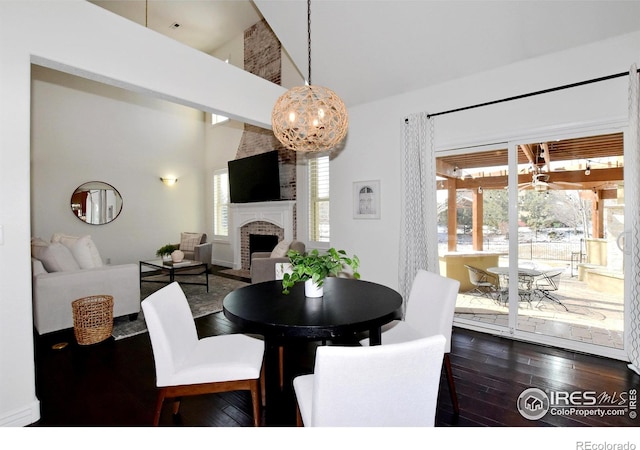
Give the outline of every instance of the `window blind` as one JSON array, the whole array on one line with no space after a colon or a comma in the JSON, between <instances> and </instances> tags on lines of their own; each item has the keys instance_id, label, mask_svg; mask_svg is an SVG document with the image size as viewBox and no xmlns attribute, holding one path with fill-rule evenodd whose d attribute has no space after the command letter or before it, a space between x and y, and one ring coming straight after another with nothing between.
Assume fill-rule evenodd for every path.
<instances>
[{"instance_id":1,"label":"window blind","mask_svg":"<svg viewBox=\"0 0 640 450\"><path fill-rule=\"evenodd\" d=\"M311 241L326 242L330 242L330 232L329 209L330 204L329 183L329 156L321 156L309 161L309 238Z\"/></svg>"},{"instance_id":2,"label":"window blind","mask_svg":"<svg viewBox=\"0 0 640 450\"><path fill-rule=\"evenodd\" d=\"M218 171L214 172L213 182L214 200L214 216L213 220L214 226L214 235L219 236L228 236L228 219L229 193L228 170L223 169Z\"/></svg>"}]
</instances>

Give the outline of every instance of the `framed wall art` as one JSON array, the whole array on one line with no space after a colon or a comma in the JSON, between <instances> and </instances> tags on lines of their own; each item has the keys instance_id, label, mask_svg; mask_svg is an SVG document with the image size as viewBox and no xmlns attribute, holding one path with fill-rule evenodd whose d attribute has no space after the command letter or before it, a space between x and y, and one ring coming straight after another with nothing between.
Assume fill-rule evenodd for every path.
<instances>
[{"instance_id":1,"label":"framed wall art","mask_svg":"<svg viewBox=\"0 0 640 450\"><path fill-rule=\"evenodd\" d=\"M353 203L354 219L380 219L380 180L373 180L371 181L359 181L353 183Z\"/></svg>"}]
</instances>

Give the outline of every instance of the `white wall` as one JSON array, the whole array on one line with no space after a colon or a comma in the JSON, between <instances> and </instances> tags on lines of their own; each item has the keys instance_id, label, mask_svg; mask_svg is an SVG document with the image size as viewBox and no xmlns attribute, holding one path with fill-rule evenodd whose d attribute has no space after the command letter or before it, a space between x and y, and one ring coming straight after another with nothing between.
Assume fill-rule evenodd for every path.
<instances>
[{"instance_id":1,"label":"white wall","mask_svg":"<svg viewBox=\"0 0 640 450\"><path fill-rule=\"evenodd\" d=\"M0 2L0 96L2 103L0 110L0 223L3 233L3 242L0 246L0 425L26 425L39 419L39 404L35 392L32 322L30 253L31 221L30 208L31 62L187 106L201 111L221 113L258 126L269 126L272 105L284 89L202 53L187 47L82 0L63 1ZM122 192L127 209L127 192ZM59 190L68 192L69 186Z\"/></svg>"},{"instance_id":2,"label":"white wall","mask_svg":"<svg viewBox=\"0 0 640 450\"><path fill-rule=\"evenodd\" d=\"M92 235L104 261L110 260L112 264L134 262L155 257L155 251L164 244L179 242L181 231L196 231L209 232L205 227L204 201L205 181L202 169L204 141L204 113L182 106L38 66L33 66L31 148L32 182L31 209L32 235L48 240L55 231L75 235ZM82 183L95 180L106 182L115 187L123 197L123 208L116 221L100 226L85 224L72 214L69 205L71 193ZM160 181L160 176L175 175L180 181L170 188Z\"/></svg>"},{"instance_id":3,"label":"white wall","mask_svg":"<svg viewBox=\"0 0 640 450\"><path fill-rule=\"evenodd\" d=\"M345 148L331 163L331 245L360 256L362 278L398 287L401 131L407 114L424 111L434 113L500 99L626 71L640 57L640 33L634 33L623 37L521 63L464 79L349 109L350 127ZM560 126L575 126L627 118L627 78L613 80L569 90L438 117L435 126L437 148L473 143L482 143L530 134L543 129L547 134ZM352 182L363 180L381 180L381 220L356 220L352 218Z\"/></svg>"}]
</instances>

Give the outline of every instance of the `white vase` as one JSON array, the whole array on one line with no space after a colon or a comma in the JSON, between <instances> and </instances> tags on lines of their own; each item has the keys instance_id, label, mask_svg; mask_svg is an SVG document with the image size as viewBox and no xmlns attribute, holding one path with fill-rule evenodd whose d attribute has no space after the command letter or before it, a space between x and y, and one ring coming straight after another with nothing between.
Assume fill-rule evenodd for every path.
<instances>
[{"instance_id":1,"label":"white vase","mask_svg":"<svg viewBox=\"0 0 640 450\"><path fill-rule=\"evenodd\" d=\"M171 255L171 259L174 263L178 263L183 261L182 260L184 259L184 252L183 252L179 250L175 250Z\"/></svg>"},{"instance_id":2,"label":"white vase","mask_svg":"<svg viewBox=\"0 0 640 450\"><path fill-rule=\"evenodd\" d=\"M322 297L323 295L323 287L318 285L311 280L310 279L305 281L305 296L314 298L317 297Z\"/></svg>"}]
</instances>

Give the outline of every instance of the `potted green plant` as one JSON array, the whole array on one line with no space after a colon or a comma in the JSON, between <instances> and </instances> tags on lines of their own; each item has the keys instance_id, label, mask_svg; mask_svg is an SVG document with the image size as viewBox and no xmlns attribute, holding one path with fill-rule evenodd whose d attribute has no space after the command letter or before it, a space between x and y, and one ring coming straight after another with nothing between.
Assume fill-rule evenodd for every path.
<instances>
[{"instance_id":1,"label":"potted green plant","mask_svg":"<svg viewBox=\"0 0 640 450\"><path fill-rule=\"evenodd\" d=\"M156 256L162 257L164 259L169 257L174 251L179 249L179 245L175 244L166 244L156 251Z\"/></svg>"},{"instance_id":2,"label":"potted green plant","mask_svg":"<svg viewBox=\"0 0 640 450\"><path fill-rule=\"evenodd\" d=\"M354 278L359 279L360 277L358 270L360 262L358 256L348 257L344 250L337 250L331 247L327 252L322 254L316 249L309 252L302 254L294 250L289 250L287 254L290 260L291 266L291 271L284 274L282 282L283 288L283 293L288 294L291 287L298 282L305 282L305 292L307 297L320 297L323 295L322 288L325 278L329 276L337 276L347 265L352 269Z\"/></svg>"}]
</instances>

